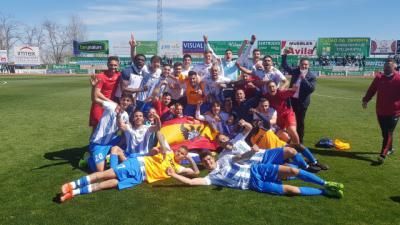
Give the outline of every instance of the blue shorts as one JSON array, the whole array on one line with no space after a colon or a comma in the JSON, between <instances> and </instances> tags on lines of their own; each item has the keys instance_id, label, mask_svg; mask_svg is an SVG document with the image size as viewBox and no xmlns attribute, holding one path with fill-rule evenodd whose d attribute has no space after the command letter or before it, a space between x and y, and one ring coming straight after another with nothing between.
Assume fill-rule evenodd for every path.
<instances>
[{"instance_id":1,"label":"blue shorts","mask_svg":"<svg viewBox=\"0 0 400 225\"><path fill-rule=\"evenodd\" d=\"M132 187L142 183L143 179L143 175L141 171L140 164L135 156L134 158L129 158L114 168L113 169L117 177L118 181L118 189L120 190Z\"/></svg>"},{"instance_id":2,"label":"blue shorts","mask_svg":"<svg viewBox=\"0 0 400 225\"><path fill-rule=\"evenodd\" d=\"M259 192L279 195L283 195L283 187L282 182L278 177L278 173L279 165L273 164L263 164L259 163L261 164L253 164L251 167L251 173L250 178L249 189Z\"/></svg>"},{"instance_id":3,"label":"blue shorts","mask_svg":"<svg viewBox=\"0 0 400 225\"><path fill-rule=\"evenodd\" d=\"M275 164L282 165L284 162L284 153L283 148L273 148L275 149L266 150L263 157L262 161L259 163L266 164Z\"/></svg>"},{"instance_id":4,"label":"blue shorts","mask_svg":"<svg viewBox=\"0 0 400 225\"><path fill-rule=\"evenodd\" d=\"M88 164L91 171L97 171L96 166L98 164L102 162L106 159L107 154L109 154L111 148L116 145L120 142L120 136L116 136L111 139L111 141L106 145L102 145L94 143L90 143L89 148L90 157L88 159Z\"/></svg>"}]
</instances>

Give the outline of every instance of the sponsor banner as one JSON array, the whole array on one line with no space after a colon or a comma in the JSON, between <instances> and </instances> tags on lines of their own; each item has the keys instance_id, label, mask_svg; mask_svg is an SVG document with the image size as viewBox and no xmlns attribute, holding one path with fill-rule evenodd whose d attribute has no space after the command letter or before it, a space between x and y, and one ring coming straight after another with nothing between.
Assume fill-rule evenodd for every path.
<instances>
[{"instance_id":1,"label":"sponsor banner","mask_svg":"<svg viewBox=\"0 0 400 225\"><path fill-rule=\"evenodd\" d=\"M261 54L266 55L280 55L281 53L281 41L259 41L257 42L258 48L261 52Z\"/></svg>"},{"instance_id":2,"label":"sponsor banner","mask_svg":"<svg viewBox=\"0 0 400 225\"><path fill-rule=\"evenodd\" d=\"M371 40L371 48L370 46L371 51L371 55L380 55L380 54L384 55L391 54L395 54L397 46L396 45L396 40Z\"/></svg>"},{"instance_id":3,"label":"sponsor banner","mask_svg":"<svg viewBox=\"0 0 400 225\"><path fill-rule=\"evenodd\" d=\"M229 49L232 51L233 55L237 55L240 48L243 42L241 41L209 41L209 43L212 48L216 54L221 56L224 55L226 50Z\"/></svg>"},{"instance_id":4,"label":"sponsor banner","mask_svg":"<svg viewBox=\"0 0 400 225\"><path fill-rule=\"evenodd\" d=\"M108 40L92 40L94 41L89 41L83 42L73 41L73 49L74 55L78 56L87 55L108 55L109 53L109 44Z\"/></svg>"},{"instance_id":5,"label":"sponsor banner","mask_svg":"<svg viewBox=\"0 0 400 225\"><path fill-rule=\"evenodd\" d=\"M176 41L160 41L158 48L159 47L158 55L162 57L166 56L167 57L182 57L182 42Z\"/></svg>"},{"instance_id":6,"label":"sponsor banner","mask_svg":"<svg viewBox=\"0 0 400 225\"><path fill-rule=\"evenodd\" d=\"M282 40L281 43L281 53L282 55L285 49L289 49L292 50L288 53L294 55L312 56L316 55L316 41L312 40Z\"/></svg>"},{"instance_id":7,"label":"sponsor banner","mask_svg":"<svg viewBox=\"0 0 400 225\"><path fill-rule=\"evenodd\" d=\"M113 41L110 51L110 55L114 56L123 57L130 57L130 47L129 43L125 42L115 43Z\"/></svg>"},{"instance_id":8,"label":"sponsor banner","mask_svg":"<svg viewBox=\"0 0 400 225\"><path fill-rule=\"evenodd\" d=\"M399 54L400 54L400 40L397 40L397 49L396 53Z\"/></svg>"},{"instance_id":9,"label":"sponsor banner","mask_svg":"<svg viewBox=\"0 0 400 225\"><path fill-rule=\"evenodd\" d=\"M139 54L143 54L147 56L152 56L157 54L157 42L155 41L137 41L136 53Z\"/></svg>"},{"instance_id":10,"label":"sponsor banner","mask_svg":"<svg viewBox=\"0 0 400 225\"><path fill-rule=\"evenodd\" d=\"M157 54L157 42L155 41L137 41L136 53L139 54L143 54L147 56L152 56ZM128 42L121 42L119 43L114 43L113 42L111 55L122 57L130 57L130 46Z\"/></svg>"},{"instance_id":11,"label":"sponsor banner","mask_svg":"<svg viewBox=\"0 0 400 225\"><path fill-rule=\"evenodd\" d=\"M4 63L8 63L8 61L7 50L0 50L0 64Z\"/></svg>"},{"instance_id":12,"label":"sponsor banner","mask_svg":"<svg viewBox=\"0 0 400 225\"><path fill-rule=\"evenodd\" d=\"M182 45L183 51L184 54L199 53L204 53L204 42L202 41L183 41Z\"/></svg>"},{"instance_id":13,"label":"sponsor banner","mask_svg":"<svg viewBox=\"0 0 400 225\"><path fill-rule=\"evenodd\" d=\"M17 46L15 47L14 48L14 56L13 54L14 59L14 63L17 65L40 65L40 52L38 47L26 46Z\"/></svg>"},{"instance_id":14,"label":"sponsor banner","mask_svg":"<svg viewBox=\"0 0 400 225\"><path fill-rule=\"evenodd\" d=\"M107 65L104 65L98 64L100 65L80 65L80 69L83 70L105 70L109 69L107 67Z\"/></svg>"},{"instance_id":15,"label":"sponsor banner","mask_svg":"<svg viewBox=\"0 0 400 225\"><path fill-rule=\"evenodd\" d=\"M342 56L340 57L347 56L354 56L359 55L368 57L370 52L370 38L361 37L359 38L319 38L318 41L317 54L321 56Z\"/></svg>"},{"instance_id":16,"label":"sponsor banner","mask_svg":"<svg viewBox=\"0 0 400 225\"><path fill-rule=\"evenodd\" d=\"M52 65L48 65L48 69L61 70L79 69L80 69L80 65L76 64L50 64Z\"/></svg>"},{"instance_id":17,"label":"sponsor banner","mask_svg":"<svg viewBox=\"0 0 400 225\"><path fill-rule=\"evenodd\" d=\"M17 74L46 74L47 70L45 69L16 69L15 72Z\"/></svg>"}]
</instances>

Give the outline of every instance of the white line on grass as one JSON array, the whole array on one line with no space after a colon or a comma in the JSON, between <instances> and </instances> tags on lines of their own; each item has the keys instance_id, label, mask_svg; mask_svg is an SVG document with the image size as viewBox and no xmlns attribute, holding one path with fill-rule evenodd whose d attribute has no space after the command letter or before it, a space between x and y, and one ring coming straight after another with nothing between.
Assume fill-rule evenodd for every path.
<instances>
[{"instance_id":1,"label":"white line on grass","mask_svg":"<svg viewBox=\"0 0 400 225\"><path fill-rule=\"evenodd\" d=\"M312 94L316 96L330 98L335 99L339 99L354 100L361 101L361 98L350 98L346 97L336 96L323 95L315 93L316 94Z\"/></svg>"}]
</instances>

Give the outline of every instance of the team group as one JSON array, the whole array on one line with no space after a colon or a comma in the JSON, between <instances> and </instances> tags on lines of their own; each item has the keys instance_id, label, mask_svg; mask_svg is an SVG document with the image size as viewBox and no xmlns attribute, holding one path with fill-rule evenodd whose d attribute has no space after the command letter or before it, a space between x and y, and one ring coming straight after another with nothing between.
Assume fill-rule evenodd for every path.
<instances>
[{"instance_id":1,"label":"team group","mask_svg":"<svg viewBox=\"0 0 400 225\"><path fill-rule=\"evenodd\" d=\"M224 58L219 58L209 44L207 36L203 36L205 45L204 63L192 65L192 56L184 55L182 63L162 64L162 59L158 56L151 57L150 65L146 65L146 56L136 53L137 43L132 35L130 42L132 62L130 66L118 73L119 61L117 57L108 57L108 70L91 77L92 93L92 104L89 124L94 128L90 139L88 164L93 173L62 185L60 199L61 203L75 196L112 188L125 189L146 181L150 183L172 177L186 184L193 185L214 185L255 191L279 195L322 195L339 198L343 197L343 184L325 180L314 174L321 170L327 170L328 166L318 161L308 148L303 145L304 121L310 101L310 95L315 89L316 77L309 69L309 61L305 58L300 60L298 67L293 68L288 65L286 60L289 49L282 55L282 66L291 77L290 81L274 66L271 55L262 56L258 49L252 49L252 59L246 58L250 53L256 38L253 34L250 41L244 41L236 60L233 59L233 52L227 48ZM186 145L172 150L167 140L160 131L162 124L177 118L205 121L217 134L215 138L220 150L217 156L206 150L200 152L201 164L210 171L207 176L199 178L199 170L196 163L189 154L189 149ZM320 186L318 187L298 187L282 182L296 178ZM190 167L181 166L182 160L188 160Z\"/></svg>"}]
</instances>

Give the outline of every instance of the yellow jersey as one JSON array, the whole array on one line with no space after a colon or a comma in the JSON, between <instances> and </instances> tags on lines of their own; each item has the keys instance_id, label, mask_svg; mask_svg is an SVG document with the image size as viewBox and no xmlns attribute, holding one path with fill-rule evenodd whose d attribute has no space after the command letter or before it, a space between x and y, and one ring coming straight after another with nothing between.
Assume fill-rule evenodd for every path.
<instances>
[{"instance_id":1,"label":"yellow jersey","mask_svg":"<svg viewBox=\"0 0 400 225\"><path fill-rule=\"evenodd\" d=\"M259 129L256 135L252 136L250 140L252 144L256 144L262 149L269 149L283 147L287 144L283 141L278 138L272 130L270 130L266 131L262 129Z\"/></svg>"},{"instance_id":2,"label":"yellow jersey","mask_svg":"<svg viewBox=\"0 0 400 225\"><path fill-rule=\"evenodd\" d=\"M170 153L166 153L164 160L163 158L163 154L160 153L153 156L147 156L143 157L143 161L145 169L146 177L148 183L151 183L159 180L163 180L168 178L171 177L167 175L166 171L168 167L170 167L174 169L176 173L179 173L184 168L179 163L175 161L173 152L168 152Z\"/></svg>"}]
</instances>

